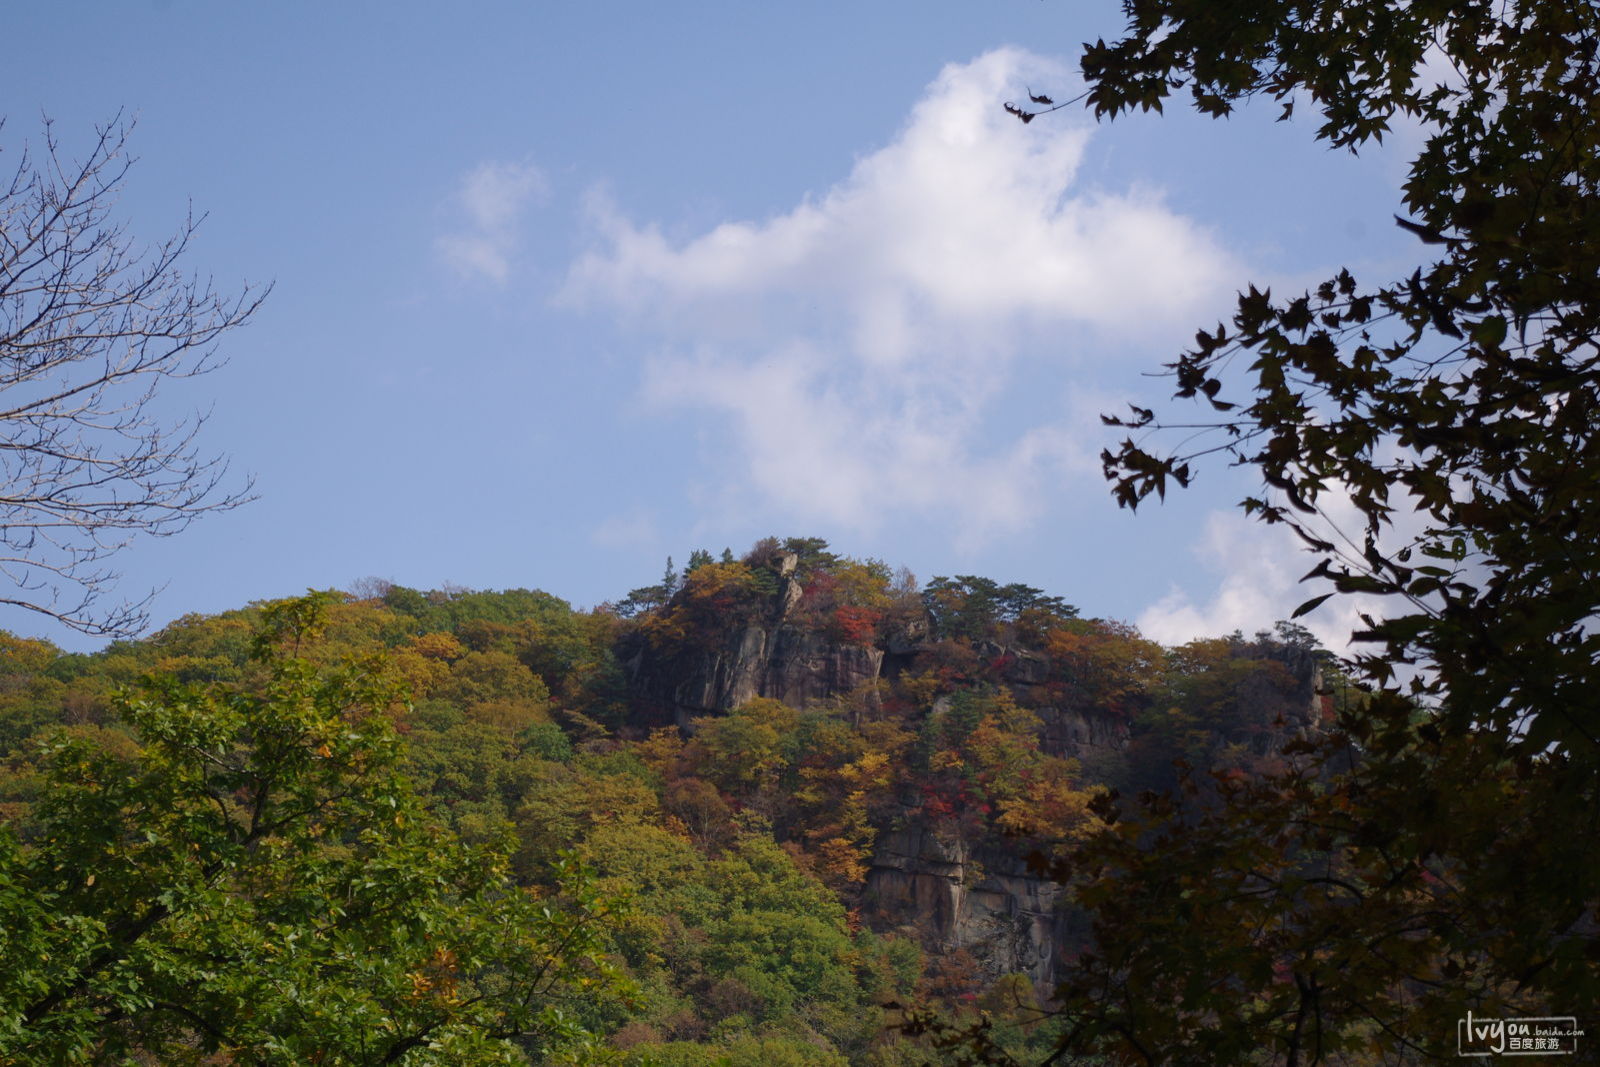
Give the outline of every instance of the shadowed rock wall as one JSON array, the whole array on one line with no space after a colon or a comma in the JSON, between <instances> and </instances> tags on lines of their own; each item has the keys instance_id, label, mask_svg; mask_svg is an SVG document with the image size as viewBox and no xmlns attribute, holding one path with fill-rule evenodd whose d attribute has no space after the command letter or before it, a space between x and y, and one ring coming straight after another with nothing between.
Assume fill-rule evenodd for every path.
<instances>
[{"instance_id":1,"label":"shadowed rock wall","mask_svg":"<svg viewBox=\"0 0 1600 1067\"><path fill-rule=\"evenodd\" d=\"M919 940L931 954L967 951L989 979L1013 972L1027 975L1043 989L1055 984L1065 948L1072 940L1059 886L1032 873L1025 856L996 844L975 845L941 836L908 807L879 832L861 899L863 918L876 929L896 929ZM874 647L836 642L796 616L801 594L792 556L779 560L780 588L765 611L729 626L713 647L661 663L642 646L628 664L636 692L685 730L696 717L730 711L757 697L774 698L797 708L860 691L876 702L878 680L920 670L919 659L930 654L926 624L918 621ZM1051 662L1041 652L984 641L974 646L979 658L1043 723L1041 746L1048 754L1079 759L1086 768L1110 765L1130 747L1128 717L1093 707L1071 706L1052 687ZM1285 646L1273 654L1296 681L1288 691L1262 684L1259 695L1242 687L1236 699L1261 705L1249 718L1259 723L1278 721L1242 739L1259 754L1321 727L1328 707L1312 652Z\"/></svg>"}]
</instances>

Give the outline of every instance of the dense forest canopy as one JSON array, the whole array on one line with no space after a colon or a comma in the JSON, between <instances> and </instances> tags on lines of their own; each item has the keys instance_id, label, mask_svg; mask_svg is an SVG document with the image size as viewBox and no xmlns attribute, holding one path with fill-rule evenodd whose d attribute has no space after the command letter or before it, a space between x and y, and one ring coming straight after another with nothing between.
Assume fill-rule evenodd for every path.
<instances>
[{"instance_id":1,"label":"dense forest canopy","mask_svg":"<svg viewBox=\"0 0 1600 1067\"><path fill-rule=\"evenodd\" d=\"M167 1062L394 1062L917 1063L939 1052L925 1016L954 1028L985 1019L1002 1047L1021 1060L1047 1055L1060 1027L1041 1007L1066 960L1082 948L1083 915L1029 866L1029 856L1062 861L1102 830L1111 796L1170 785L1174 764L1258 775L1282 766L1282 746L1330 716L1331 661L1296 627L1167 649L1028 586L963 575L919 584L906 572L836 554L818 539L765 540L741 557L696 553L633 609L580 611L541 591L422 591L380 582L176 622L151 637L85 656L9 635L0 650L0 897L8 972L0 982L0 1050L27 1063L149 1055ZM990 912L935 901L930 892L1033 894L1043 958L1001 949ZM728 666L763 639L755 695L743 698ZM877 664L870 677L831 673L830 661Z\"/></svg>"}]
</instances>

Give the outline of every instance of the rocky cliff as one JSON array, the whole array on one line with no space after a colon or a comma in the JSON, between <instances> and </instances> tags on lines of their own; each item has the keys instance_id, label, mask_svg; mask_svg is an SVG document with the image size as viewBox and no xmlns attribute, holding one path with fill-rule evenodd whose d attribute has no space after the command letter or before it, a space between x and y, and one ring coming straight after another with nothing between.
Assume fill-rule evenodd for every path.
<instances>
[{"instance_id":1,"label":"rocky cliff","mask_svg":"<svg viewBox=\"0 0 1600 1067\"><path fill-rule=\"evenodd\" d=\"M974 848L962 841L944 839L925 824L918 822L880 835L862 899L875 925L918 938L926 951L943 955L963 950L970 954L988 979L1011 973L1025 974L1043 988L1054 984L1065 928L1060 886L1031 873L1023 857L994 848Z\"/></svg>"},{"instance_id":2,"label":"rocky cliff","mask_svg":"<svg viewBox=\"0 0 1600 1067\"><path fill-rule=\"evenodd\" d=\"M773 698L798 708L872 686L883 674L885 649L835 641L795 618L803 591L795 573L796 557L790 553L777 562L778 591L761 609L731 620L710 646L665 658L645 643L635 650L627 665L636 692L648 703L663 708L680 727L687 729L694 717L731 710L757 697Z\"/></svg>"},{"instance_id":3,"label":"rocky cliff","mask_svg":"<svg viewBox=\"0 0 1600 1067\"><path fill-rule=\"evenodd\" d=\"M799 707L860 693L874 707L898 680L949 666L950 644L930 641L928 619L903 620L872 644L834 640L801 607L804 594L791 554L774 561L775 589L764 601L718 618L708 640L665 653L642 642L627 660L633 687L645 706L657 707L659 720L689 730L695 718L730 711L760 696ZM1070 940L1060 887L1032 872L1023 849L992 837L967 842L926 820L909 800L900 811L881 822L860 898L862 916L877 929L895 929L914 936L934 955L966 951L988 979L1012 972L1027 975L1043 988L1053 984ZM1045 654L1012 641L982 640L963 646L965 683L1004 687L1040 720L1040 748L1051 755L1078 759L1090 776L1143 756L1130 746L1130 716L1085 702ZM1251 651L1263 671L1243 674L1228 698L1237 709L1238 734L1217 739L1263 757L1319 726L1326 712L1315 659L1308 648L1263 645ZM933 715L950 701L944 696L934 702Z\"/></svg>"}]
</instances>

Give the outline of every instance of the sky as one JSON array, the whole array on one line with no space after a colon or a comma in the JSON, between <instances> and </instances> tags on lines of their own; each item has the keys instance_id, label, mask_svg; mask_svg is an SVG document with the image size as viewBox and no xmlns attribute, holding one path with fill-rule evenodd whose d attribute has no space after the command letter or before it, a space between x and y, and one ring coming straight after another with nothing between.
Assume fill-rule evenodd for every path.
<instances>
[{"instance_id":1,"label":"sky","mask_svg":"<svg viewBox=\"0 0 1600 1067\"><path fill-rule=\"evenodd\" d=\"M1269 626L1317 591L1295 583L1315 562L1286 537L1248 521L1235 505L1260 487L1249 470L1204 464L1193 487L1131 512L1116 508L1097 457L1116 438L1099 414L1165 403L1173 387L1155 374L1248 283L1297 292L1348 266L1359 275L1404 272L1411 247L1394 225L1408 133L1360 159L1315 144L1312 127L1262 103L1219 123L1183 109L1101 123L1071 107L1022 125L1001 109L1033 92L1074 97L1080 44L1120 32L1118 4L1047 1L765 4L350 3L62 0L8 11L0 168L8 169L48 116L69 155L119 110L135 118L132 168L116 212L130 234L151 243L174 233L190 209L206 216L186 265L224 290L273 285L255 319L223 340L224 368L162 391L172 417L206 411L205 445L254 482L255 502L120 554L121 593L135 599L154 589L152 624L375 577L415 587L541 588L585 609L659 579L666 557L745 549L764 535L825 537L838 552L909 567L920 579L967 573L1039 587L1092 615L1131 621L1162 642ZM12 609L0 626L85 651L101 644ZM1355 609L1333 600L1303 620L1331 647L1343 648Z\"/></svg>"}]
</instances>

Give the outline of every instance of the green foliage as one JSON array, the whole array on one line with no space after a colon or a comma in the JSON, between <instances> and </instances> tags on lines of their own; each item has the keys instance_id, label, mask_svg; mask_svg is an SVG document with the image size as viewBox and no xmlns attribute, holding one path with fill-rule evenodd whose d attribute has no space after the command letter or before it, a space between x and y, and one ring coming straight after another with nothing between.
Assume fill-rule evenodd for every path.
<instances>
[{"instance_id":1,"label":"green foliage","mask_svg":"<svg viewBox=\"0 0 1600 1067\"><path fill-rule=\"evenodd\" d=\"M1243 502L1248 513L1292 528L1321 560L1307 577L1325 582L1297 616L1335 594L1381 597L1384 617L1366 617L1356 675L1378 691L1343 711L1343 745L1305 752L1305 764L1238 790L1234 801L1205 816L1157 805L1085 854L1105 864L1085 898L1097 908L1101 951L1064 991L1076 1020L1068 1044L1133 1060L1233 1063L1256 1050L1282 1060L1446 1054L1458 1015L1594 1013L1600 980L1591 920L1600 904L1600 871L1565 842L1591 834L1600 799L1600 726L1591 696L1600 680L1600 347L1600 63L1600 12L1592 3L1206 3L1199 0L1130 0L1124 38L1084 48L1089 105L1101 116L1159 107L1179 87L1212 116L1259 95L1319 113L1318 139L1358 152L1399 118L1422 129L1397 223L1420 241L1416 266L1374 286L1344 269L1309 293L1280 295L1248 286L1228 324L1202 330L1172 366L1179 397L1205 401L1217 413L1212 440L1185 425L1181 449L1161 455L1144 432L1103 456L1118 497L1127 506L1189 480L1191 460L1218 448L1259 471L1267 491ZM1328 504L1351 505L1360 526L1338 529ZM1109 423L1159 430L1154 411Z\"/></svg>"},{"instance_id":2,"label":"green foliage","mask_svg":"<svg viewBox=\"0 0 1600 1067\"><path fill-rule=\"evenodd\" d=\"M450 666L449 674L437 684L430 694L435 698L465 707L488 702L524 699L536 704L548 703L549 690L517 657L505 651L468 652Z\"/></svg>"},{"instance_id":3,"label":"green foliage","mask_svg":"<svg viewBox=\"0 0 1600 1067\"><path fill-rule=\"evenodd\" d=\"M788 762L785 751L787 738L798 723L798 712L780 702L767 698L758 698L725 715L695 719L696 733L692 757L704 770L707 776L725 791L748 796L763 788L773 788Z\"/></svg>"},{"instance_id":4,"label":"green foliage","mask_svg":"<svg viewBox=\"0 0 1600 1067\"><path fill-rule=\"evenodd\" d=\"M1058 597L1045 595L1041 590L1018 583L1003 586L989 579L971 575L961 575L954 578L935 577L923 591L923 600L933 623L933 633L939 637L958 637L973 641L996 637L1001 625L1068 619L1075 617L1078 611Z\"/></svg>"},{"instance_id":5,"label":"green foliage","mask_svg":"<svg viewBox=\"0 0 1600 1067\"><path fill-rule=\"evenodd\" d=\"M565 763L571 760L574 750L570 741L555 723L537 723L528 727L519 734L518 739L521 749L534 757L550 762Z\"/></svg>"},{"instance_id":6,"label":"green foliage","mask_svg":"<svg viewBox=\"0 0 1600 1067\"><path fill-rule=\"evenodd\" d=\"M829 544L825 539L813 537L788 537L781 542L782 551L794 554L797 558L797 573L804 579L816 571L833 570L842 562L841 558L829 551Z\"/></svg>"},{"instance_id":7,"label":"green foliage","mask_svg":"<svg viewBox=\"0 0 1600 1067\"><path fill-rule=\"evenodd\" d=\"M747 1036L736 1039L724 1045L675 1043L642 1047L647 1053L651 1062L662 1067L741 1067L746 1064L761 1064L767 1067L844 1067L849 1061L837 1053L794 1038L778 1036L764 1037Z\"/></svg>"},{"instance_id":8,"label":"green foliage","mask_svg":"<svg viewBox=\"0 0 1600 1067\"><path fill-rule=\"evenodd\" d=\"M660 804L653 790L636 776L597 773L580 765L544 764L530 785L515 816L522 843L518 858L519 867L529 878L587 836L593 827L610 823L647 823L657 819Z\"/></svg>"},{"instance_id":9,"label":"green foliage","mask_svg":"<svg viewBox=\"0 0 1600 1067\"><path fill-rule=\"evenodd\" d=\"M1004 835L1024 838L1053 848L1080 839L1098 825L1090 809L1100 789L1081 783L1078 763L1043 751L1040 744L1041 722L1033 712L1018 706L1004 690L962 689L924 719L915 746L915 785L920 793L920 810L937 832L972 843Z\"/></svg>"},{"instance_id":10,"label":"green foliage","mask_svg":"<svg viewBox=\"0 0 1600 1067\"><path fill-rule=\"evenodd\" d=\"M434 1011L428 1042L405 1047L408 1062L476 1062L500 1056L602 1056L584 1033L612 1033L612 1052L644 1062L914 1064L953 1061L976 1026L995 1056L1033 1063L1058 1039L1020 975L997 983L968 952L922 952L927 915L890 916L866 883L880 833L911 824L1006 864L1031 852L1057 857L1111 813L1096 778L1060 753L1062 712L1132 725L1120 786L1187 758L1199 784L1184 813L1197 872L1214 857L1205 837L1240 807L1216 772L1274 771L1283 714L1300 722L1312 698L1307 671L1322 660L1299 628L1162 650L1124 625L1084 618L1039 590L964 575L929 587L957 636L919 641L925 608L914 579L879 562L838 556L817 539L770 540L742 561L697 554L673 596L636 619L575 611L546 594L385 591L382 600L332 594L178 622L147 642L124 642L94 656L65 656L38 642L0 642L0 891L0 951L94 960L143 896L180 902L71 999L83 1055L193 1062L281 1033L277 1063L312 1058L310 1034L327 1027L325 1063L386 1057ZM805 645L837 648L911 638L905 670L799 709L768 698L652 733L620 666L650 642L684 654L671 670L698 671L748 622L767 627L780 616ZM1064 881L1093 872L1154 908L1167 899L1137 882L1162 872L1116 851L1118 829L1057 871ZM528 1005L502 1014L536 1031L522 1042L485 1021L520 966L553 955L563 966ZM284 827L252 838L253 778L272 767L266 815L283 812ZM921 1037L886 1031L900 1004L931 1003ZM1485 770L1474 804L1486 812L1507 775ZM1480 942L1514 927L1504 910L1472 928ZM15 979L43 989L57 972L35 961ZM550 872L568 856L591 873L568 882ZM626 970L635 994L622 998L607 968ZM1347 822L1330 855L1368 831ZM70 840L74 875L51 873ZM882 614L855 634L847 611ZM1390 796L1400 811L1423 803L1415 792ZM1139 943L1156 967L1168 946ZM1104 936L1138 937L1132 918ZM1582 875L1575 844L1563 869ZM1119 826L1160 828L1132 814ZM1438 843L1400 836L1415 852ZM573 952L548 951L571 932Z\"/></svg>"},{"instance_id":11,"label":"green foliage","mask_svg":"<svg viewBox=\"0 0 1600 1067\"><path fill-rule=\"evenodd\" d=\"M7 966L0 976L0 1057L10 1062L59 1062L146 1056L169 1062L245 1052L261 1063L522 1062L522 1047L549 1058L582 1058L594 1043L569 1005L576 994L588 1002L615 994L600 925L613 906L595 893L582 869L568 865L544 898L511 884L503 852L464 845L435 823L399 773L401 745L389 718L396 693L391 683L361 666L320 668L294 655L319 630L324 597L266 606L257 650L263 675L261 687L197 686L156 679L119 703L139 744L120 753L62 734L46 742L43 783L20 839L13 828L0 829L0 920Z\"/></svg>"},{"instance_id":12,"label":"green foliage","mask_svg":"<svg viewBox=\"0 0 1600 1067\"><path fill-rule=\"evenodd\" d=\"M1256 466L1277 496L1246 501L1248 510L1296 529L1324 559L1313 572L1336 590L1388 597L1394 608L1363 635L1383 648L1363 665L1379 681L1418 655L1435 668L1415 679L1419 692L1442 698L1453 728L1488 728L1534 752L1551 745L1593 754L1600 730L1573 711L1573 692L1592 683L1596 649L1590 623L1600 605L1600 554L1592 529L1600 480L1600 365L1594 342L1600 320L1600 157L1593 103L1600 80L1595 58L1600 16L1590 4L1349 5L1230 10L1226 20L1183 0L1131 4L1129 35L1115 46L1091 45L1083 58L1094 107L1104 115L1158 99L1185 80L1200 107L1224 113L1237 100L1263 93L1290 104L1300 92L1323 114L1319 137L1353 150L1380 135L1397 113L1421 124L1427 139L1411 165L1405 200L1416 221L1401 221L1425 246L1424 263L1407 278L1369 290L1345 270L1310 294L1279 301L1253 288L1239 299L1232 330L1203 331L1174 367L1181 397L1201 396L1229 410L1219 426L1234 457ZM1188 456L1156 457L1130 441L1106 460L1122 501L1132 504L1186 469ZM1322 496L1347 498L1362 519L1345 547L1317 520ZM1222 400L1221 364L1252 360L1253 400L1241 406ZM1449 85L1430 85L1418 63L1429 52L1449 61L1455 76ZM1423 531L1396 543L1390 525L1414 513Z\"/></svg>"},{"instance_id":13,"label":"green foliage","mask_svg":"<svg viewBox=\"0 0 1600 1067\"><path fill-rule=\"evenodd\" d=\"M630 618L639 614L651 612L664 607L681 588L681 578L670 556L666 560L665 570L662 580L655 584L634 589L622 600L613 605L611 609L624 618ZM700 552L691 554L691 567L687 570L692 570L708 561L700 558Z\"/></svg>"},{"instance_id":14,"label":"green foliage","mask_svg":"<svg viewBox=\"0 0 1600 1067\"><path fill-rule=\"evenodd\" d=\"M857 1047L875 1032L875 1013L864 1011L869 990L905 986L905 949L898 941L874 941L860 950L848 930L844 909L828 890L796 865L792 856L766 837L746 833L731 839L720 858L707 858L686 838L654 823L651 812L638 808L626 815L609 806L612 815L573 827L581 855L601 874L601 885L627 889L636 904L634 914L618 934L625 955L649 988L662 988L651 976L672 975L691 995L698 1017L727 1036L777 1031L810 1036L823 1047ZM645 1023L656 1033L684 1028L682 1003L663 989L645 1010Z\"/></svg>"},{"instance_id":15,"label":"green foliage","mask_svg":"<svg viewBox=\"0 0 1600 1067\"><path fill-rule=\"evenodd\" d=\"M571 612L570 606L563 600L538 590L515 589L496 592L452 589L425 592L394 585L383 596L384 605L416 621L416 632L456 631L472 621L511 624L531 619L542 621L559 618Z\"/></svg>"},{"instance_id":16,"label":"green foliage","mask_svg":"<svg viewBox=\"0 0 1600 1067\"><path fill-rule=\"evenodd\" d=\"M703 924L708 940L702 959L708 971L727 973L746 984L753 995L750 1009L756 1020L792 1020L814 1027L837 1041L848 1039L861 1025L859 994L852 969L853 953L843 908L824 887L798 869L789 855L768 839L752 836L742 839L731 853L707 866L708 881L720 891L716 910Z\"/></svg>"},{"instance_id":17,"label":"green foliage","mask_svg":"<svg viewBox=\"0 0 1600 1067\"><path fill-rule=\"evenodd\" d=\"M407 738L405 772L433 809L458 829L464 829L464 819L476 827L505 826L546 772L546 757L522 736L495 725L466 719L414 725ZM558 743L547 743L546 750L570 753L570 744L553 724L542 724L561 738Z\"/></svg>"}]
</instances>

